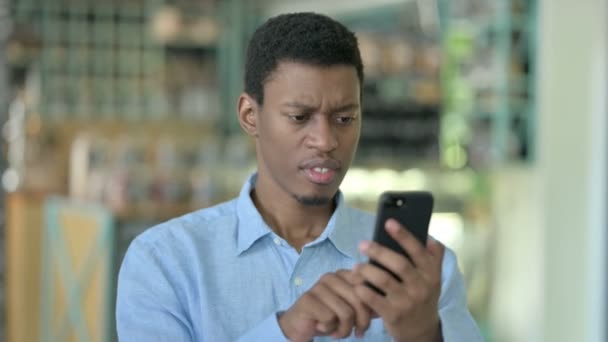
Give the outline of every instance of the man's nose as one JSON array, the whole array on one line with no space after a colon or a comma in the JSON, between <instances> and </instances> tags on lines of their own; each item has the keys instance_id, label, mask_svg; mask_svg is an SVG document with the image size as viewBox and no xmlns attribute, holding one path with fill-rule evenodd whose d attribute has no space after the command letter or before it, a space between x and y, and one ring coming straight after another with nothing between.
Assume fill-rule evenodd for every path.
<instances>
[{"instance_id":1,"label":"man's nose","mask_svg":"<svg viewBox=\"0 0 608 342\"><path fill-rule=\"evenodd\" d=\"M327 118L320 118L314 121L310 129L308 143L309 147L315 148L322 152L330 152L334 150L338 147L338 140L335 128Z\"/></svg>"}]
</instances>

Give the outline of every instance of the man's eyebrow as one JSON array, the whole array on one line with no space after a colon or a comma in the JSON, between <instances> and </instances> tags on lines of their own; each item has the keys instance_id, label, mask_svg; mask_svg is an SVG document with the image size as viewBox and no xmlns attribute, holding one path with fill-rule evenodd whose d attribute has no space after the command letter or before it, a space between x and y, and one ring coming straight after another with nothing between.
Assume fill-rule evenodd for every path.
<instances>
[{"instance_id":1,"label":"man's eyebrow","mask_svg":"<svg viewBox=\"0 0 608 342\"><path fill-rule=\"evenodd\" d=\"M307 111L313 111L317 108L314 106L296 102L288 102L283 104L284 107L288 107L297 109L301 109ZM361 106L355 103L348 103L350 104L343 105L332 109L331 112L333 113L353 110L357 109Z\"/></svg>"},{"instance_id":2,"label":"man's eyebrow","mask_svg":"<svg viewBox=\"0 0 608 342\"><path fill-rule=\"evenodd\" d=\"M360 107L358 104L354 103L350 103L336 108L331 111L335 113L337 112L341 112L355 110L359 108Z\"/></svg>"},{"instance_id":3,"label":"man's eyebrow","mask_svg":"<svg viewBox=\"0 0 608 342\"><path fill-rule=\"evenodd\" d=\"M284 107L288 107L297 109L312 110L316 109L316 107L311 105L303 104L305 103L293 102L287 102L282 105Z\"/></svg>"}]
</instances>

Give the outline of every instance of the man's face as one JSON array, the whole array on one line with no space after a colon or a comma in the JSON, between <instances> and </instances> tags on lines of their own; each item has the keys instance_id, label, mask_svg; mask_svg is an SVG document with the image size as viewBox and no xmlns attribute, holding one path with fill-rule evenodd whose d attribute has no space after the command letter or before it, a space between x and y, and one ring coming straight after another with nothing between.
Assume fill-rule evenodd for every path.
<instances>
[{"instance_id":1,"label":"man's face","mask_svg":"<svg viewBox=\"0 0 608 342\"><path fill-rule=\"evenodd\" d=\"M353 66L339 65L323 67L293 62L281 62L264 85L264 104L255 110L256 138L256 147L258 163L258 185L266 187L265 191L279 191L287 194L306 205L321 205L329 203L336 193L354 156L359 138L361 121L360 86L356 71Z\"/></svg>"}]
</instances>

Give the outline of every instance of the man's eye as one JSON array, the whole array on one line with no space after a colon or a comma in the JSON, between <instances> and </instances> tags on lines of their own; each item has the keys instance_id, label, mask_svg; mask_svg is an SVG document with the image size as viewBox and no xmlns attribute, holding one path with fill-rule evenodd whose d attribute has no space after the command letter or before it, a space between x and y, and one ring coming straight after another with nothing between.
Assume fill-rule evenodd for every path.
<instances>
[{"instance_id":1,"label":"man's eye","mask_svg":"<svg viewBox=\"0 0 608 342\"><path fill-rule=\"evenodd\" d=\"M306 120L307 118L307 116L302 114L303 115L297 114L299 115L291 115L289 116L291 120L298 122L302 122Z\"/></svg>"},{"instance_id":2,"label":"man's eye","mask_svg":"<svg viewBox=\"0 0 608 342\"><path fill-rule=\"evenodd\" d=\"M350 116L339 116L337 119L338 123L343 124L347 124L352 123L355 119L354 117Z\"/></svg>"}]
</instances>

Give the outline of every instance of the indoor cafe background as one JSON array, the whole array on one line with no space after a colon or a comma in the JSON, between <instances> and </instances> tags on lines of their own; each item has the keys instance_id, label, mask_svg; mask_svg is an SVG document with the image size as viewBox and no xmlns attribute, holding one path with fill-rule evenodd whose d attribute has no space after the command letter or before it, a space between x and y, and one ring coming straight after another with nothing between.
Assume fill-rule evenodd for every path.
<instances>
[{"instance_id":1,"label":"indoor cafe background","mask_svg":"<svg viewBox=\"0 0 608 342\"><path fill-rule=\"evenodd\" d=\"M606 230L608 158L607 61L608 4L602 0L307 0L107 0L0 0L0 58L1 186L0 341L114 341L113 314L116 276L122 256L133 237L162 220L235 197L242 183L255 166L252 146L236 123L235 100L242 88L242 64L246 41L257 25L274 14L304 10L330 14L357 32L365 65L363 130L357 158L341 190L352 204L373 212L379 192L390 189L432 191L437 199L430 232L456 251L467 284L469 305L487 341L606 341Z\"/></svg>"}]
</instances>

